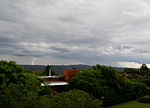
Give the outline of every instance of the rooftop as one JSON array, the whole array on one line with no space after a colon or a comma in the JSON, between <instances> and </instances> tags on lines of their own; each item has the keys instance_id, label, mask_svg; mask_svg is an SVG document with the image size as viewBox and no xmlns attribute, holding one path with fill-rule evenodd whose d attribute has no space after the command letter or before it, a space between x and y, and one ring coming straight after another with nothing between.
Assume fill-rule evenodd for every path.
<instances>
[{"instance_id":1,"label":"rooftop","mask_svg":"<svg viewBox=\"0 0 150 108\"><path fill-rule=\"evenodd\" d=\"M57 86L64 85L68 85L68 83L64 81L58 81L60 82L56 81L58 82L50 82L46 83L45 81L45 83L41 83L41 86L47 86L45 85L50 86Z\"/></svg>"},{"instance_id":2,"label":"rooftop","mask_svg":"<svg viewBox=\"0 0 150 108\"><path fill-rule=\"evenodd\" d=\"M64 76L39 76L39 78L62 78Z\"/></svg>"}]
</instances>

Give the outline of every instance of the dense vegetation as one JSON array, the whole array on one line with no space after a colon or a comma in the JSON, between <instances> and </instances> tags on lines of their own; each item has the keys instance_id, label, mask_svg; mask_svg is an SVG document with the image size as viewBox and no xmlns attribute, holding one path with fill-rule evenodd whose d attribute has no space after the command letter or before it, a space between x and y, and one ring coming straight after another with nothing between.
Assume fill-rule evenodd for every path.
<instances>
[{"instance_id":1,"label":"dense vegetation","mask_svg":"<svg viewBox=\"0 0 150 108\"><path fill-rule=\"evenodd\" d=\"M90 69L85 69L83 70L76 76L70 79L69 83L70 87L70 89L78 89L83 90L91 94L95 97L100 99L103 98L103 103L104 107L116 104L127 101L132 100L138 98L142 96L148 95L150 91L149 86L142 80L134 80L134 81L127 78L128 75L123 72L119 73L117 73L115 69L111 67L97 65ZM142 70L138 73L142 74L140 72L144 73L148 73L143 70Z\"/></svg>"},{"instance_id":2,"label":"dense vegetation","mask_svg":"<svg viewBox=\"0 0 150 108\"><path fill-rule=\"evenodd\" d=\"M144 97L140 97L138 100L139 102L146 103L150 103L150 96L142 96Z\"/></svg>"},{"instance_id":3,"label":"dense vegetation","mask_svg":"<svg viewBox=\"0 0 150 108\"><path fill-rule=\"evenodd\" d=\"M150 71L144 63L140 69L136 69L126 68L122 71L117 71L111 67L98 65L94 66L90 69L83 69L74 77L69 80L69 85L68 90L60 93L52 92L50 88L46 86L40 86L43 81L35 75L44 75L40 72L37 73L33 71L24 68L18 65L12 61L9 62L5 61L0 61L0 107L3 108L44 108L42 107L49 108L97 108L106 107L128 101L137 99L141 102L149 102L150 84ZM47 75L50 67L47 67L44 74ZM102 103L102 99L103 101L103 106ZM57 73L52 73L55 74Z\"/></svg>"},{"instance_id":4,"label":"dense vegetation","mask_svg":"<svg viewBox=\"0 0 150 108\"><path fill-rule=\"evenodd\" d=\"M12 61L9 62L5 61L0 61L0 108L101 108L101 103L103 102L97 99L96 99L88 93L84 92L86 91L76 90L70 90L65 92L59 93L55 93L51 91L49 87L44 87L39 85L43 81L33 74L29 72L27 73L25 73L24 68L23 68Z\"/></svg>"}]
</instances>

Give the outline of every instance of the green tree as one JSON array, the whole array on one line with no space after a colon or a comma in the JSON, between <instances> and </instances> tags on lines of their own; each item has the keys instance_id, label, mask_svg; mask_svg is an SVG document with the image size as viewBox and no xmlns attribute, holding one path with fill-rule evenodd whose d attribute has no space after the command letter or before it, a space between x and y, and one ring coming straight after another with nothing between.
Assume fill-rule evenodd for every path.
<instances>
[{"instance_id":1,"label":"green tree","mask_svg":"<svg viewBox=\"0 0 150 108\"><path fill-rule=\"evenodd\" d=\"M116 70L114 68L102 65L102 66L98 64L97 65L92 67L92 69L98 72L101 72L101 76L102 75L104 80L105 80L107 86L111 87L115 87L118 88L119 87L118 78L116 72Z\"/></svg>"},{"instance_id":2,"label":"green tree","mask_svg":"<svg viewBox=\"0 0 150 108\"><path fill-rule=\"evenodd\" d=\"M140 68L140 74L143 75L150 75L150 73L149 69L146 64L142 64L142 66Z\"/></svg>"},{"instance_id":3,"label":"green tree","mask_svg":"<svg viewBox=\"0 0 150 108\"><path fill-rule=\"evenodd\" d=\"M1 87L6 86L10 83L19 83L19 82L23 77L22 72L23 74L24 70L23 67L22 67L18 65L13 61L8 62L6 61L2 61L4 60L0 61L0 83Z\"/></svg>"},{"instance_id":4,"label":"green tree","mask_svg":"<svg viewBox=\"0 0 150 108\"><path fill-rule=\"evenodd\" d=\"M135 99L140 96L142 96L146 94L148 94L148 86L142 83L136 82L134 82L128 79L122 79L118 77L120 76L116 74L116 70L114 68L106 66L97 65L90 69L84 69L78 74L74 77L72 77L69 81L69 85L70 89L79 89L87 92L95 97L101 99L99 98L104 97L103 104L104 106L108 106L130 100Z\"/></svg>"},{"instance_id":5,"label":"green tree","mask_svg":"<svg viewBox=\"0 0 150 108\"><path fill-rule=\"evenodd\" d=\"M35 71L25 68L24 71L26 73L31 73L36 75L37 76L42 76L43 74L43 72L39 71Z\"/></svg>"},{"instance_id":6,"label":"green tree","mask_svg":"<svg viewBox=\"0 0 150 108\"><path fill-rule=\"evenodd\" d=\"M140 74L140 71L138 69L128 68L124 68L124 72L128 74Z\"/></svg>"},{"instance_id":7,"label":"green tree","mask_svg":"<svg viewBox=\"0 0 150 108\"><path fill-rule=\"evenodd\" d=\"M94 97L90 95L86 92L79 90L71 90L67 92L66 92L51 94L53 95L49 96L42 97L40 103L38 103L39 105L46 106L46 108L102 108L101 105L102 105L102 101L94 98ZM45 103L48 103L48 106L45 105Z\"/></svg>"},{"instance_id":8,"label":"green tree","mask_svg":"<svg viewBox=\"0 0 150 108\"><path fill-rule=\"evenodd\" d=\"M51 71L51 75L54 75L54 73L51 67L49 66L51 65L47 65L43 73L44 75L49 76L49 71Z\"/></svg>"},{"instance_id":9,"label":"green tree","mask_svg":"<svg viewBox=\"0 0 150 108\"><path fill-rule=\"evenodd\" d=\"M38 77L33 74L29 73L25 73L23 68L15 63L16 62L9 61L11 62L4 61L0 61L0 108L101 108L101 103L103 102L99 100L94 98L94 97L83 91L78 90L74 90L66 92L58 93L57 92L53 93L51 92L50 88L46 86L47 87L40 86L40 85L42 81Z\"/></svg>"},{"instance_id":10,"label":"green tree","mask_svg":"<svg viewBox=\"0 0 150 108\"><path fill-rule=\"evenodd\" d=\"M141 65L140 70L149 71L149 70L146 64L142 64L142 67Z\"/></svg>"},{"instance_id":11,"label":"green tree","mask_svg":"<svg viewBox=\"0 0 150 108\"><path fill-rule=\"evenodd\" d=\"M107 105L112 105L112 103L120 101L119 100L116 92L120 90L120 85L118 79L116 75L116 70L115 72L114 68L105 66L97 65L95 67L94 65L92 69L84 69L78 74L74 77L72 77L69 81L69 86L72 90L74 88L78 89L83 90L91 94L95 97L101 99L103 96L104 98L104 104ZM113 97L113 99L111 98L109 97Z\"/></svg>"},{"instance_id":12,"label":"green tree","mask_svg":"<svg viewBox=\"0 0 150 108\"><path fill-rule=\"evenodd\" d=\"M24 69L20 66L15 63L16 62L10 61L11 62L4 61L0 61L0 104L1 108L21 108L25 106L29 107L30 106L34 106L33 104L37 99L39 95L38 95L40 91L40 85L42 80L35 76L35 75L28 73L24 73Z\"/></svg>"}]
</instances>

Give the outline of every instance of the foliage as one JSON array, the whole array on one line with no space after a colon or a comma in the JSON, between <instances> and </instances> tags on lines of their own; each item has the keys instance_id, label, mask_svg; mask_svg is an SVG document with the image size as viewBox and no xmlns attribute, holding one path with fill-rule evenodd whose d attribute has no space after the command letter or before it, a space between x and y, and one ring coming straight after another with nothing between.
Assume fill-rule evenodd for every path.
<instances>
[{"instance_id":1,"label":"foliage","mask_svg":"<svg viewBox=\"0 0 150 108\"><path fill-rule=\"evenodd\" d=\"M22 74L24 71L24 69L20 66L15 63L16 62L10 61L11 62L3 61L4 60L0 61L0 87L6 86L10 83L19 83L22 78L23 80L23 75Z\"/></svg>"},{"instance_id":2,"label":"foliage","mask_svg":"<svg viewBox=\"0 0 150 108\"><path fill-rule=\"evenodd\" d=\"M47 102L49 106L45 108L50 108L48 107L53 108L101 108L102 101L101 101L97 99L96 99L87 93L83 91L79 90L69 90L71 91L59 93L53 94L52 95L47 97L48 100L49 98L49 101L46 101ZM45 98L46 97L42 97L41 100L43 100L44 98L44 101L39 101L42 103L38 103L38 104L43 106L45 103Z\"/></svg>"},{"instance_id":3,"label":"foliage","mask_svg":"<svg viewBox=\"0 0 150 108\"><path fill-rule=\"evenodd\" d=\"M135 74L144 76L145 75L150 75L150 72L146 64L142 64L142 67L141 65L140 69L126 68L125 67L124 72L128 73L126 74L130 74L134 75Z\"/></svg>"},{"instance_id":4,"label":"foliage","mask_svg":"<svg viewBox=\"0 0 150 108\"><path fill-rule=\"evenodd\" d=\"M143 96L144 96L148 94L149 94L150 90L148 86L146 84L138 82L136 82L135 85L135 90L136 96L137 98Z\"/></svg>"},{"instance_id":5,"label":"foliage","mask_svg":"<svg viewBox=\"0 0 150 108\"><path fill-rule=\"evenodd\" d=\"M117 102L118 103L117 99L118 100L119 100L116 92L115 91L115 90L118 91L120 87L119 82L118 84L118 79L114 69L111 67L97 65L90 69L84 69L78 74L74 77L70 79L69 84L71 89L75 88L78 89L83 90L91 94L95 97L100 99L100 98L104 96L104 103L105 105L109 105L113 104ZM109 97L113 97L113 99L111 98Z\"/></svg>"},{"instance_id":6,"label":"foliage","mask_svg":"<svg viewBox=\"0 0 150 108\"><path fill-rule=\"evenodd\" d=\"M142 67L141 65L140 70L149 71L149 70L146 64L142 64Z\"/></svg>"},{"instance_id":7,"label":"foliage","mask_svg":"<svg viewBox=\"0 0 150 108\"><path fill-rule=\"evenodd\" d=\"M137 81L147 84L150 88L150 76L144 76L139 79L137 79Z\"/></svg>"},{"instance_id":8,"label":"foliage","mask_svg":"<svg viewBox=\"0 0 150 108\"><path fill-rule=\"evenodd\" d=\"M37 76L42 76L43 74L44 73L39 71L35 71L28 69L24 68L24 72L27 73L31 73Z\"/></svg>"},{"instance_id":9,"label":"foliage","mask_svg":"<svg viewBox=\"0 0 150 108\"><path fill-rule=\"evenodd\" d=\"M102 103L101 99L103 98L103 106L108 106L130 100L138 98L142 96L144 96L150 93L150 88L148 87L150 84L150 77L145 75L148 75L145 70L138 70L134 71L133 69L128 69L121 73L117 74L115 69L111 67L98 65L92 67L92 69L84 69L80 72L74 77L72 77L69 81L69 88L73 90L67 92L57 93L52 93L51 89L48 87L44 87L40 86L42 80L40 79L30 71L23 68L12 61L9 62L5 61L0 61L0 104L1 108L26 108L30 107L37 108L44 108L42 107L49 108L100 108ZM47 71L49 68L51 67L47 67ZM75 89L81 89L79 90L74 90ZM130 75L130 80L129 78ZM94 99L97 98L99 99Z\"/></svg>"},{"instance_id":10,"label":"foliage","mask_svg":"<svg viewBox=\"0 0 150 108\"><path fill-rule=\"evenodd\" d=\"M137 69L129 68L125 68L124 71L125 73L130 74L139 74L141 72Z\"/></svg>"},{"instance_id":11,"label":"foliage","mask_svg":"<svg viewBox=\"0 0 150 108\"><path fill-rule=\"evenodd\" d=\"M143 96L145 97L141 97L137 100L140 102L145 103L150 103L150 96Z\"/></svg>"},{"instance_id":12,"label":"foliage","mask_svg":"<svg viewBox=\"0 0 150 108\"><path fill-rule=\"evenodd\" d=\"M63 76L63 73L57 72L53 72L53 75L56 76Z\"/></svg>"},{"instance_id":13,"label":"foliage","mask_svg":"<svg viewBox=\"0 0 150 108\"><path fill-rule=\"evenodd\" d=\"M89 93L98 98L102 98L101 97L99 94L99 93L103 93L104 92L103 88L104 82L105 84L104 80L99 80L97 79L102 79L102 77L101 73L90 69L89 70L83 69L81 73L79 74L76 75L78 76L71 78L71 80L69 82L70 88L73 89L74 89L74 88L83 90Z\"/></svg>"},{"instance_id":14,"label":"foliage","mask_svg":"<svg viewBox=\"0 0 150 108\"><path fill-rule=\"evenodd\" d=\"M26 93L26 88L25 86L25 90L22 91L22 88L20 92L20 85L12 84L11 84L1 92L0 97L0 102L1 108L31 108L29 107L36 108L72 108L101 108L102 103L103 102L97 99L96 99L87 93L83 91L79 90L72 90L67 92L57 93L51 93L51 95L43 95L39 96L35 90L34 92L30 89L32 91Z\"/></svg>"},{"instance_id":15,"label":"foliage","mask_svg":"<svg viewBox=\"0 0 150 108\"><path fill-rule=\"evenodd\" d=\"M23 68L15 63L16 62L10 61L11 62L4 61L0 61L0 77L1 75L0 82L0 106L3 108L10 107L19 108L23 106L32 106L30 105L35 103L34 102L38 97L40 90L40 85L42 80L41 80L36 76L32 74L28 73L25 73ZM34 103L31 103L32 102Z\"/></svg>"},{"instance_id":16,"label":"foliage","mask_svg":"<svg viewBox=\"0 0 150 108\"><path fill-rule=\"evenodd\" d=\"M10 61L11 62L4 61L0 61L0 86L0 107L3 108L101 108L102 101L96 99L87 93L83 91L78 90L74 90L66 92L58 93L52 93L52 92L49 87L44 87L39 85L43 81L33 74L29 73L25 73L23 68L18 65L14 62Z\"/></svg>"},{"instance_id":17,"label":"foliage","mask_svg":"<svg viewBox=\"0 0 150 108\"><path fill-rule=\"evenodd\" d=\"M136 99L138 97L148 94L149 90L148 86L145 84L140 82L132 81L124 77L123 75L122 79L118 77L122 75L117 75L115 69L111 67L97 65L90 69L85 69L83 70L78 74L74 77L70 79L69 83L70 87L70 89L74 89L74 88L78 89L83 90L91 94L95 97L101 99L99 98L104 97L103 104L104 102L104 106L109 106L115 104L116 104L130 100ZM112 97L114 98L111 98Z\"/></svg>"},{"instance_id":18,"label":"foliage","mask_svg":"<svg viewBox=\"0 0 150 108\"><path fill-rule=\"evenodd\" d=\"M132 100L136 98L135 87L135 83L129 80L122 80L121 82L120 80L121 89L120 90L120 94L119 92L120 98L121 96L120 102L124 102L130 100Z\"/></svg>"},{"instance_id":19,"label":"foliage","mask_svg":"<svg viewBox=\"0 0 150 108\"><path fill-rule=\"evenodd\" d=\"M49 76L49 72L51 69L51 75L55 74L54 73L51 68L50 65L47 65L43 73L44 75Z\"/></svg>"},{"instance_id":20,"label":"foliage","mask_svg":"<svg viewBox=\"0 0 150 108\"><path fill-rule=\"evenodd\" d=\"M102 66L98 64L95 66L93 66L93 70L99 72L100 72L103 77L102 77L106 83L107 86L112 87L119 88L118 79L116 72L116 70L114 68L106 66Z\"/></svg>"}]
</instances>

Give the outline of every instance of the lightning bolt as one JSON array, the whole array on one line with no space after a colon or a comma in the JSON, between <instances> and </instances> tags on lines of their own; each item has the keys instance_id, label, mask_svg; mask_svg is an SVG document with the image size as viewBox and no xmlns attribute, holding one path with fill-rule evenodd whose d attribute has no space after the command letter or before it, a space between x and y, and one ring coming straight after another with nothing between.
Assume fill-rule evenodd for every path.
<instances>
[{"instance_id":1,"label":"lightning bolt","mask_svg":"<svg viewBox=\"0 0 150 108\"><path fill-rule=\"evenodd\" d=\"M37 57L34 57L32 60L32 65L35 65L35 61L37 60Z\"/></svg>"}]
</instances>

